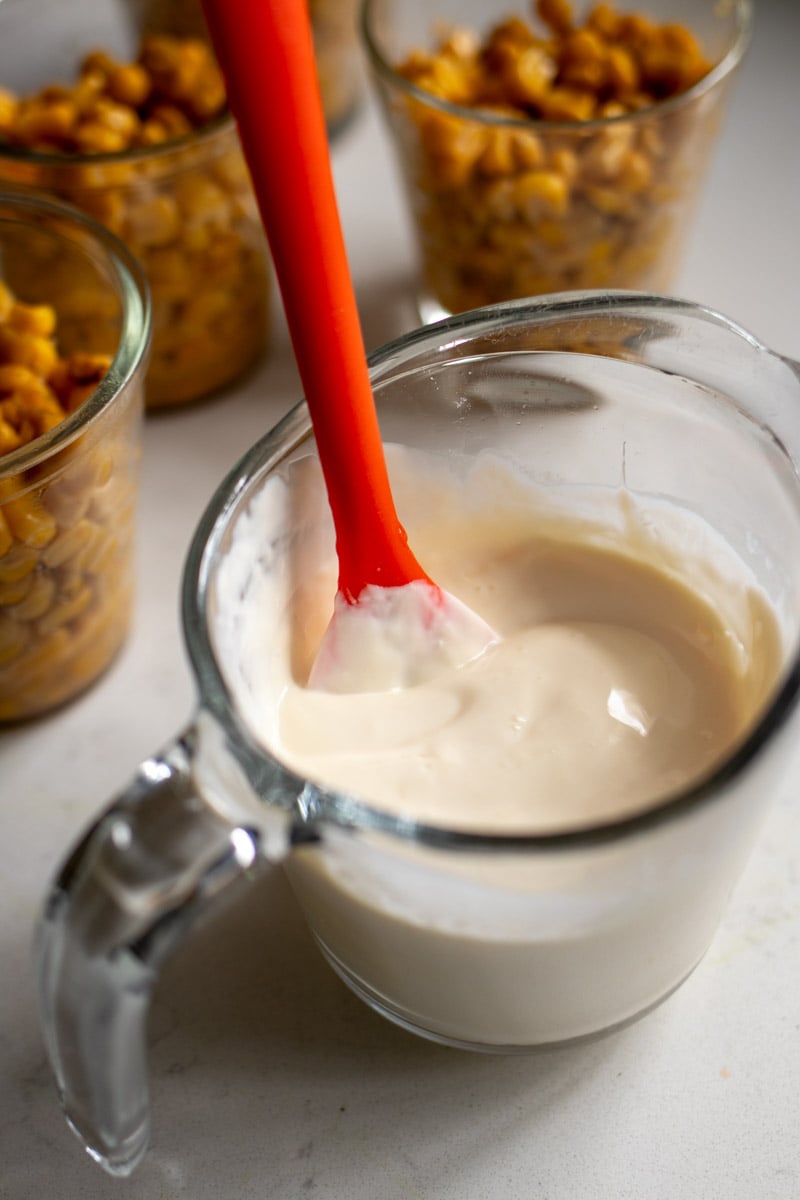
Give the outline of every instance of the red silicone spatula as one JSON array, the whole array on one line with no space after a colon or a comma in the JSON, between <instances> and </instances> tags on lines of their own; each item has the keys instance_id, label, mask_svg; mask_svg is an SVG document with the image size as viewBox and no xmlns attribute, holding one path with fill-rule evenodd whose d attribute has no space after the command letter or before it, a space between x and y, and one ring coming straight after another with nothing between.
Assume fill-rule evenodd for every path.
<instances>
[{"instance_id":1,"label":"red silicone spatula","mask_svg":"<svg viewBox=\"0 0 800 1200\"><path fill-rule=\"evenodd\" d=\"M470 660L496 639L485 623L433 583L415 558L398 517L392 497L333 184L325 123L319 92L307 0L204 0L205 11L267 234L318 449L334 522L339 568L339 587L334 616L312 676L312 684L338 691L416 683L445 661ZM375 663L354 664L348 647L358 644L362 661L366 645L378 644L390 625L392 648ZM372 639L344 632L362 619L368 613ZM401 616L395 615L395 598L401 602Z\"/></svg>"}]
</instances>

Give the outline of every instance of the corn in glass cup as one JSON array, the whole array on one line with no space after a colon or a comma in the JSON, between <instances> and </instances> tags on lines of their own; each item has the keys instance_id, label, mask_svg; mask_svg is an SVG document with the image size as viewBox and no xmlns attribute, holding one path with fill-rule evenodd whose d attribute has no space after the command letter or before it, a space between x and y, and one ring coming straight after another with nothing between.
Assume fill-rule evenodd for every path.
<instances>
[{"instance_id":1,"label":"corn in glass cup","mask_svg":"<svg viewBox=\"0 0 800 1200\"><path fill-rule=\"evenodd\" d=\"M3 137L3 96L0 92L0 180L42 191L75 205L114 232L140 260L151 289L153 309L153 351L145 390L148 408L177 405L199 399L229 385L258 361L267 344L270 284L268 251L235 126L227 111L201 127L155 145L103 153L59 153L6 144ZM52 84L74 85L82 58L94 49L106 52L119 64L134 61L144 35L164 33L207 40L200 7L194 0L144 4L113 0L52 7L43 0L5 0L0 7L0 88L27 97Z\"/></svg>"},{"instance_id":2,"label":"corn in glass cup","mask_svg":"<svg viewBox=\"0 0 800 1200\"><path fill-rule=\"evenodd\" d=\"M390 129L418 243L421 279L418 302L424 320L524 296L575 289L616 288L668 291L674 279L733 76L748 44L751 20L750 0L653 0L640 8L626 1L616 5L574 4L574 30L593 8L631 16L620 43L652 24L684 27L694 33L713 69L679 94L624 114L576 119L591 90L592 61L580 61L580 38L573 70L586 77L560 92L565 119L510 116L504 103L478 109L443 99L458 92L459 53L477 37L485 47L487 34L509 14L483 0L363 0L362 32L376 85ZM434 73L438 95L409 80L398 68L420 49L429 51L451 30L454 54L438 63ZM513 67L521 90L536 86L528 76L537 67L535 52ZM531 6L519 2L509 8L540 34L546 26L531 18ZM560 0L544 5L552 11L564 10Z\"/></svg>"},{"instance_id":3,"label":"corn in glass cup","mask_svg":"<svg viewBox=\"0 0 800 1200\"><path fill-rule=\"evenodd\" d=\"M38 437L0 455L0 723L41 714L80 693L107 668L125 638L131 617L134 576L134 533L145 375L150 343L150 308L147 287L137 262L116 238L79 212L49 199L0 191L0 305L47 306L55 311L58 354L81 356L86 349L82 312L89 307L105 315L93 341L93 353L107 355L111 363L98 385L86 383L73 412ZM0 401L28 403L25 387L35 387L46 339L9 330L5 311L0 348Z\"/></svg>"}]
</instances>

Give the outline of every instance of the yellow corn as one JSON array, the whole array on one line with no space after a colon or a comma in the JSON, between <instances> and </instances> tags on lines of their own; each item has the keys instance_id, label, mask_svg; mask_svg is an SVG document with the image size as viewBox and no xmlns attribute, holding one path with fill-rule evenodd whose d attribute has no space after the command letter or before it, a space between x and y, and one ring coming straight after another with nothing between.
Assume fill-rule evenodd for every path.
<instances>
[{"instance_id":1,"label":"yellow corn","mask_svg":"<svg viewBox=\"0 0 800 1200\"><path fill-rule=\"evenodd\" d=\"M26 599L33 585L33 574L11 579L6 582L0 582L0 605L6 608L17 605Z\"/></svg>"},{"instance_id":2,"label":"yellow corn","mask_svg":"<svg viewBox=\"0 0 800 1200\"><path fill-rule=\"evenodd\" d=\"M49 338L53 335L56 324L56 314L54 308L50 305L36 305L17 302L12 307L5 320L7 327L20 333Z\"/></svg>"},{"instance_id":3,"label":"yellow corn","mask_svg":"<svg viewBox=\"0 0 800 1200\"><path fill-rule=\"evenodd\" d=\"M39 555L35 548L16 543L11 545L0 557L0 584L13 583L25 578L34 570L39 559ZM1 509L0 511L0 521L4 521Z\"/></svg>"},{"instance_id":4,"label":"yellow corn","mask_svg":"<svg viewBox=\"0 0 800 1200\"><path fill-rule=\"evenodd\" d=\"M68 581L62 589L55 603L48 603L43 610L37 628L42 635L48 636L77 618L88 608L92 599L91 589L79 579L75 581Z\"/></svg>"},{"instance_id":5,"label":"yellow corn","mask_svg":"<svg viewBox=\"0 0 800 1200\"><path fill-rule=\"evenodd\" d=\"M13 545L13 537L6 521L1 507L0 510L0 562L8 553Z\"/></svg>"},{"instance_id":6,"label":"yellow corn","mask_svg":"<svg viewBox=\"0 0 800 1200\"><path fill-rule=\"evenodd\" d=\"M16 539L28 546L39 548L47 545L55 537L57 529L55 520L36 495L30 493L17 498L5 501L3 505L3 511L8 527Z\"/></svg>"}]
</instances>

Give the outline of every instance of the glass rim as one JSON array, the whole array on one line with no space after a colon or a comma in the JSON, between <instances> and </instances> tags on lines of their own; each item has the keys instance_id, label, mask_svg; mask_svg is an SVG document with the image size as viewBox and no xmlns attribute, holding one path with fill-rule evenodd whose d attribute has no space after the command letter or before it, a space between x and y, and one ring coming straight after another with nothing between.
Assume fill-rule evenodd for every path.
<instances>
[{"instance_id":1,"label":"glass rim","mask_svg":"<svg viewBox=\"0 0 800 1200\"><path fill-rule=\"evenodd\" d=\"M563 133L594 132L624 123L642 123L679 110L711 91L725 80L742 61L751 39L753 24L753 0L733 0L733 13L736 19L735 36L727 51L705 76L685 91L636 111L584 120L556 120L533 117L512 117L447 101L420 87L405 78L385 56L374 33L372 18L378 0L361 0L359 27L368 58L377 76L418 102L451 116L493 128Z\"/></svg>"},{"instance_id":2,"label":"glass rim","mask_svg":"<svg viewBox=\"0 0 800 1200\"><path fill-rule=\"evenodd\" d=\"M294 787L296 801L302 792L308 839L314 841L316 825L389 835L404 843L465 852L566 852L616 844L651 831L721 799L727 786L732 785L788 720L800 699L800 645L788 661L780 685L748 733L714 768L682 788L655 798L650 805L627 816L546 831L496 833L448 828L390 814L357 797L305 779L283 763L269 748L259 743L237 711L233 697L219 669L210 634L209 592L217 556L245 493L313 433L306 403L302 399L266 434L251 447L218 486L197 526L185 563L182 588L182 622L184 639L200 693L200 707L216 718L245 769L270 761ZM683 315L709 321L764 352L773 353L745 329L710 307L673 297L625 290L558 293L491 305L410 330L368 354L370 373L380 383L379 370L426 343L445 351L474 337L529 322L531 318L582 316L642 309Z\"/></svg>"},{"instance_id":3,"label":"glass rim","mask_svg":"<svg viewBox=\"0 0 800 1200\"><path fill-rule=\"evenodd\" d=\"M131 379L145 360L150 347L152 323L150 290L139 262L118 237L80 210L63 202L35 193L9 188L0 192L0 223L16 223L28 229L32 228L38 218L81 230L98 246L119 287L121 314L119 341L108 371L90 396L72 413L47 432L0 457L0 478L21 474L48 459L82 435L127 387ZM64 239L64 233L60 227L51 232L54 240Z\"/></svg>"},{"instance_id":4,"label":"glass rim","mask_svg":"<svg viewBox=\"0 0 800 1200\"><path fill-rule=\"evenodd\" d=\"M205 147L235 129L235 119L227 107L220 115L187 133L147 146L139 146L111 152L74 152L64 153L36 150L0 141L0 160L7 159L57 170L64 170L85 167L106 167L166 160L180 152L198 147Z\"/></svg>"}]
</instances>

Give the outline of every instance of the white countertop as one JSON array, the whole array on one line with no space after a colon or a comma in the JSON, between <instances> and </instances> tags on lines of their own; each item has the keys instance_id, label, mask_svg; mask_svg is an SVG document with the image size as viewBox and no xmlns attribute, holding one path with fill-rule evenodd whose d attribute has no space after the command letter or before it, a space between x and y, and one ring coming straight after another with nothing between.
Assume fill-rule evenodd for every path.
<instances>
[{"instance_id":1,"label":"white countertop","mask_svg":"<svg viewBox=\"0 0 800 1200\"><path fill-rule=\"evenodd\" d=\"M45 886L64 850L145 755L162 745L190 716L195 699L177 617L181 564L200 513L229 466L299 398L298 383L280 312L276 314L271 359L232 394L191 410L148 420L140 530L140 585L134 630L120 659L89 694L50 718L0 734L0 842L4 853L0 915L0 1200L256 1200L473 1200L797 1200L800 1189L800 760L774 807L722 926L697 972L670 1000L639 1024L594 1043L522 1057L488 1057L440 1048L408 1035L372 1013L335 978L311 941L281 875L273 872L202 928L166 969L152 1011L150 1061L154 1129L150 1154L131 1180L112 1181L87 1159L61 1118L35 1019L30 964L31 929ZM719 308L782 353L800 358L800 9L795 0L761 0L753 47L739 79L676 294ZM340 205L369 348L410 325L411 251L409 233L381 120L370 103L333 146Z\"/></svg>"}]
</instances>

